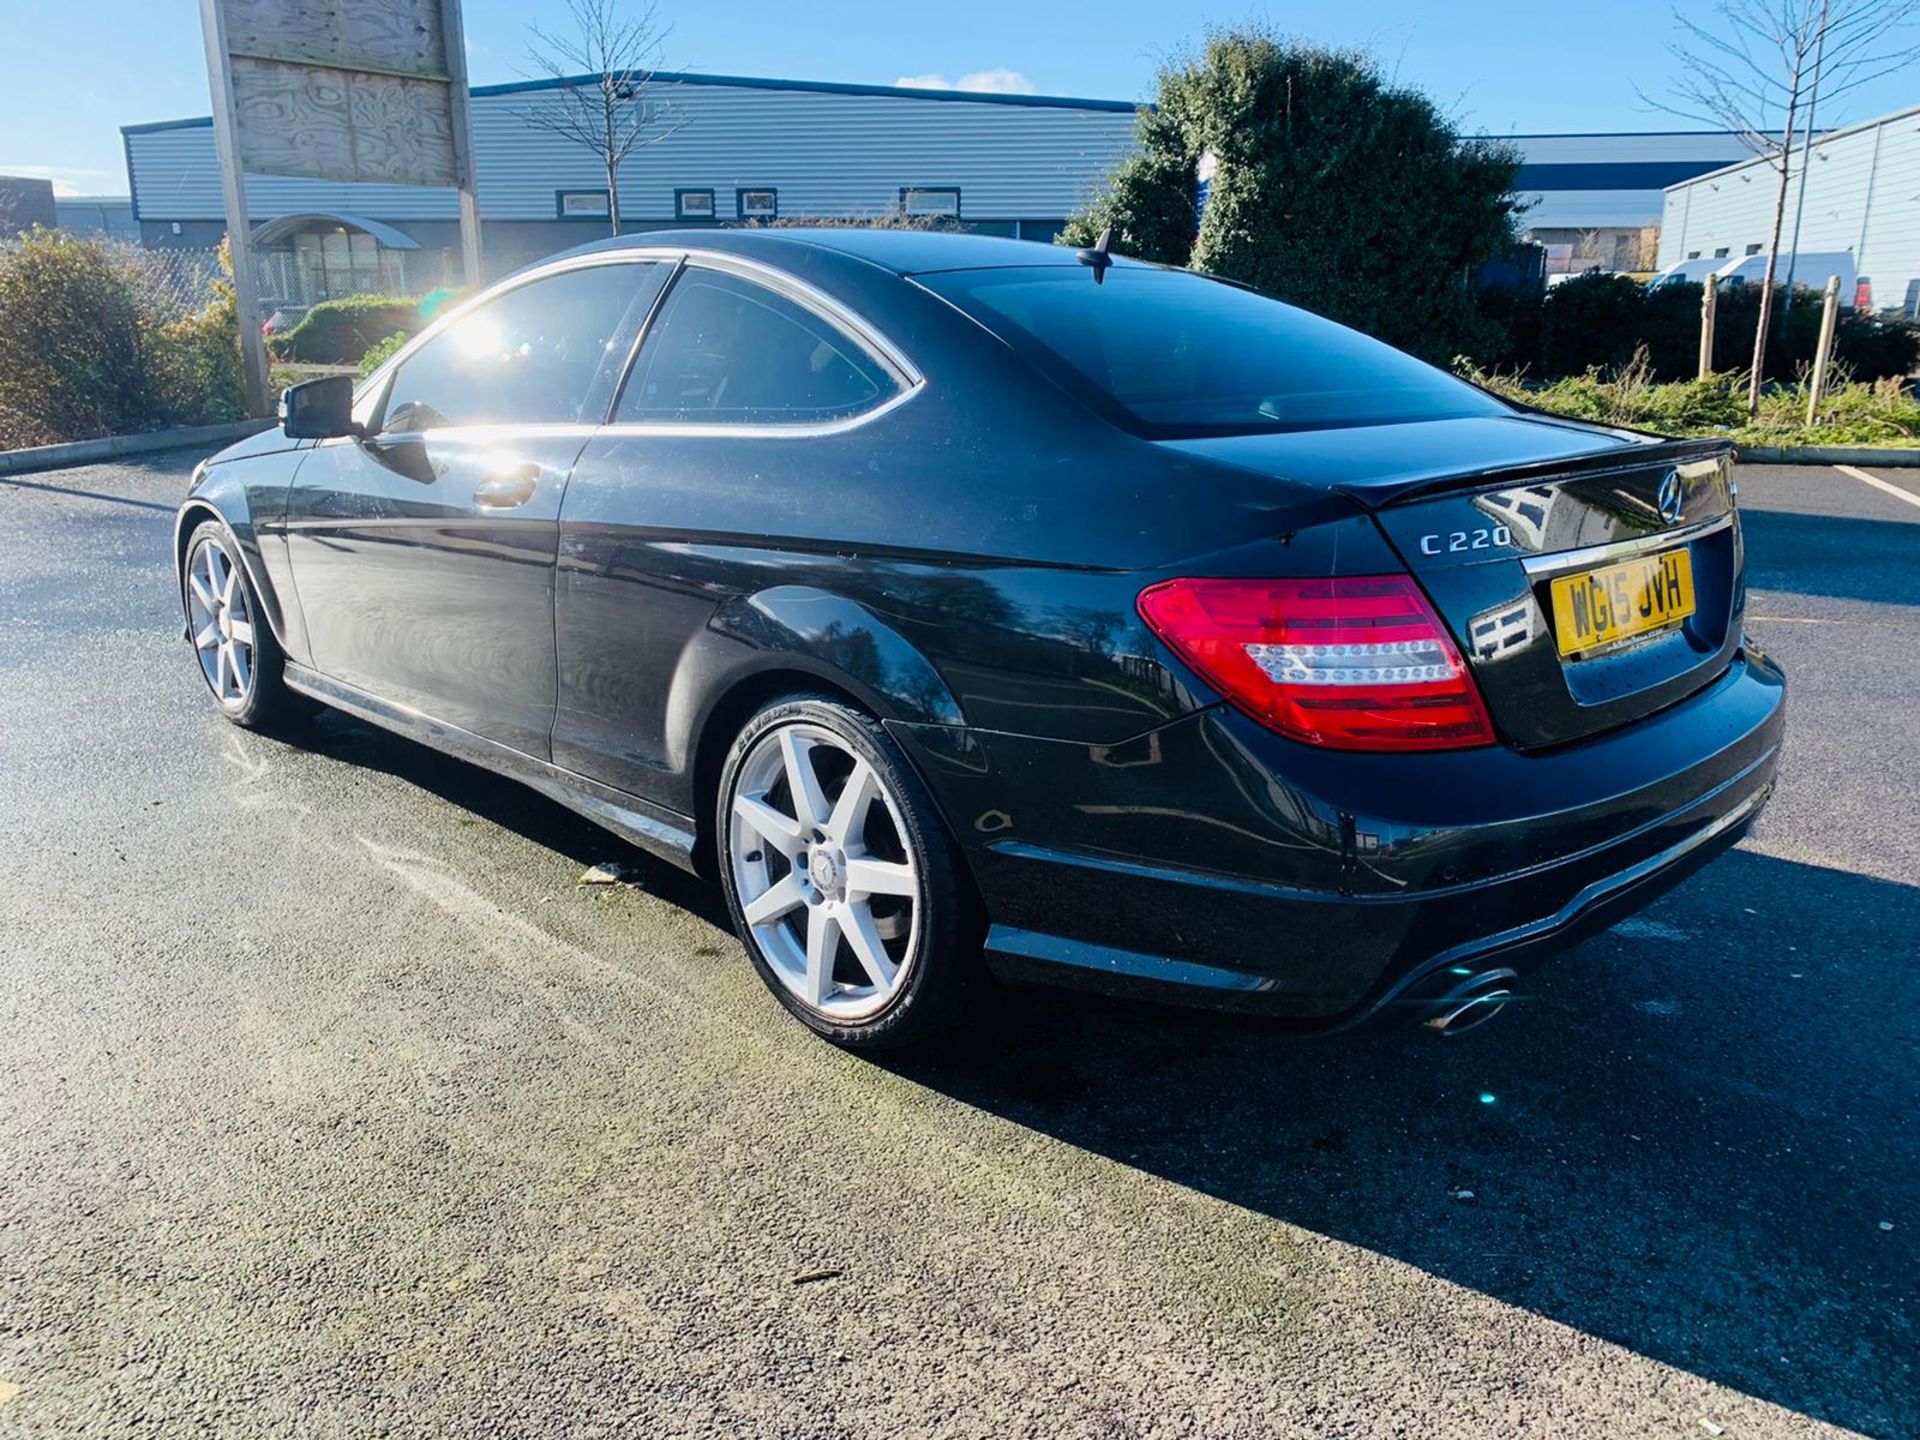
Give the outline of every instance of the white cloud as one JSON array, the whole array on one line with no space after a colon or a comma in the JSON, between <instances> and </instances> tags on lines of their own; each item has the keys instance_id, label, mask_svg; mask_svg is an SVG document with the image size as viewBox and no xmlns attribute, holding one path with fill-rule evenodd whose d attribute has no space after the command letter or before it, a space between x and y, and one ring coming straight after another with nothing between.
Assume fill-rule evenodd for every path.
<instances>
[{"instance_id":1,"label":"white cloud","mask_svg":"<svg viewBox=\"0 0 1920 1440\"><path fill-rule=\"evenodd\" d=\"M125 188L125 172L79 167L65 167L34 164L11 165L0 160L0 175L51 180L56 197L111 193ZM115 182L106 185L103 181Z\"/></svg>"},{"instance_id":2,"label":"white cloud","mask_svg":"<svg viewBox=\"0 0 1920 1440\"><path fill-rule=\"evenodd\" d=\"M944 74L932 73L899 77L894 82L896 86L911 88L944 89L1005 94L1035 94L1037 88L1023 73L1009 68L999 67L963 75L956 81L949 80Z\"/></svg>"}]
</instances>

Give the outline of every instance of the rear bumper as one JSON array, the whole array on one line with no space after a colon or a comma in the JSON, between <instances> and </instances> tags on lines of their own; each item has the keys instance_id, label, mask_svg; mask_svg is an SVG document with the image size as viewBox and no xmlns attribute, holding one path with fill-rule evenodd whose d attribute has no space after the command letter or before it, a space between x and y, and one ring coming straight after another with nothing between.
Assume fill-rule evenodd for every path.
<instances>
[{"instance_id":1,"label":"rear bumper","mask_svg":"<svg viewBox=\"0 0 1920 1440\"><path fill-rule=\"evenodd\" d=\"M1784 679L1768 659L1748 649L1707 689L1625 730L1543 755L1496 748L1437 755L1362 756L1315 751L1278 738L1227 709L1208 710L1116 747L1092 747L933 727L902 727L970 858L990 915L988 962L1002 976L1272 1015L1311 1029L1337 1028L1395 1008L1449 969L1501 965L1524 971L1584 934L1619 921L1740 839L1771 794L1783 732Z\"/></svg>"}]
</instances>

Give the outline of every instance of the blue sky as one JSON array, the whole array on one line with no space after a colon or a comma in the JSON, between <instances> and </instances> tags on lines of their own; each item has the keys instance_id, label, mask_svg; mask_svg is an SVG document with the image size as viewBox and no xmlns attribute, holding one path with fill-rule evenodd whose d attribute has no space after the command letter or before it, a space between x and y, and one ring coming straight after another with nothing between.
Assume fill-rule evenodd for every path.
<instances>
[{"instance_id":1,"label":"blue sky","mask_svg":"<svg viewBox=\"0 0 1920 1440\"><path fill-rule=\"evenodd\" d=\"M667 69L871 83L948 81L1098 98L1145 99L1158 63L1200 37L1206 26L1254 18L1324 43L1367 48L1404 81L1426 90L1467 127L1494 133L1695 128L1644 106L1633 84L1657 94L1675 69L1662 44L1674 34L1671 0L1612 0L1602 7L1524 7L1505 0L1367 0L1349 5L1169 3L1161 0L806 0L660 0L671 29L662 56ZM198 7L194 0L87 0L84 4L5 0L5 46L0 48L0 173L46 175L71 193L125 193L119 124L206 114L208 105ZM466 0L470 66L476 84L524 78L528 18L556 19L558 0ZM1851 97L1832 123L1862 119L1920 100L1920 88L1895 76ZM1707 0L1678 0L1687 13L1707 18Z\"/></svg>"}]
</instances>

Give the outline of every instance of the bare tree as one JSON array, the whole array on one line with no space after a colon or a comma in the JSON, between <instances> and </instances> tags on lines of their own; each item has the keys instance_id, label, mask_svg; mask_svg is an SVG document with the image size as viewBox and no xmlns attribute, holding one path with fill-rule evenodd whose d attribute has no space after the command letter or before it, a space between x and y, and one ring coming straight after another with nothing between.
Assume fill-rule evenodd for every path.
<instances>
[{"instance_id":1,"label":"bare tree","mask_svg":"<svg viewBox=\"0 0 1920 1440\"><path fill-rule=\"evenodd\" d=\"M1748 415L1757 414L1770 327L1771 305L1788 194L1794 174L1805 175L1815 105L1823 100L1829 108L1856 88L1909 65L1920 55L1920 45L1904 42L1906 30L1920 14L1920 0L1717 0L1705 22L1674 13L1683 38L1667 47L1683 69L1670 101L1641 96L1657 109L1734 131L1773 170L1777 181L1748 395Z\"/></svg>"},{"instance_id":2,"label":"bare tree","mask_svg":"<svg viewBox=\"0 0 1920 1440\"><path fill-rule=\"evenodd\" d=\"M666 33L652 0L565 0L571 29L559 35L530 23L529 57L536 71L555 85L522 113L527 123L585 147L600 159L606 176L612 234L621 233L619 166L634 149L663 140L679 127L668 101L656 95L655 71Z\"/></svg>"}]
</instances>

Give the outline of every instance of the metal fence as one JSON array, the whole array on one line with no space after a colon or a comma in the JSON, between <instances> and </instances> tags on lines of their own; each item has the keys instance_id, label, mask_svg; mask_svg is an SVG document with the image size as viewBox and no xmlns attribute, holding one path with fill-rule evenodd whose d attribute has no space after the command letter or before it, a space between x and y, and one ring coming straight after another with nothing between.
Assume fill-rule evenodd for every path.
<instances>
[{"instance_id":1,"label":"metal fence","mask_svg":"<svg viewBox=\"0 0 1920 1440\"><path fill-rule=\"evenodd\" d=\"M225 279L217 250L157 250L105 239L98 242L133 280L140 293L145 311L165 321L203 312L216 298L216 287Z\"/></svg>"},{"instance_id":2,"label":"metal fence","mask_svg":"<svg viewBox=\"0 0 1920 1440\"><path fill-rule=\"evenodd\" d=\"M420 295L440 287L460 284L460 254L446 249L412 251L382 250L373 256L357 259L350 265L317 266L290 251L267 251L255 255L256 286L263 315L284 308L306 308L322 300L360 294ZM100 238L92 240L132 279L146 312L163 321L197 313L213 302L224 274L217 248L154 248Z\"/></svg>"}]
</instances>

